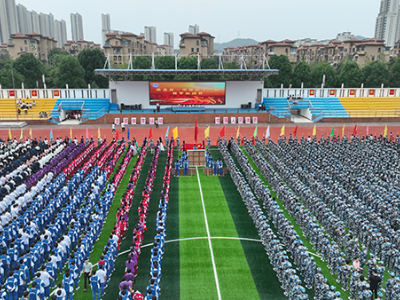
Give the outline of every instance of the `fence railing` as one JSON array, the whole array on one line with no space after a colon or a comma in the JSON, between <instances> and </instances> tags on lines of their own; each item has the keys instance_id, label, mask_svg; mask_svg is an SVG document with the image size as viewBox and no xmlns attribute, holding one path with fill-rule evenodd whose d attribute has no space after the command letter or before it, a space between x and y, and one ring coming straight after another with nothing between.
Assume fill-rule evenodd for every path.
<instances>
[{"instance_id":1,"label":"fence railing","mask_svg":"<svg viewBox=\"0 0 400 300\"><path fill-rule=\"evenodd\" d=\"M62 101L60 104L60 108L63 110L84 110L84 106L85 102L83 101Z\"/></svg>"},{"instance_id":2,"label":"fence railing","mask_svg":"<svg viewBox=\"0 0 400 300\"><path fill-rule=\"evenodd\" d=\"M400 111L392 110L380 110L372 111L354 110L350 111L348 110L346 111L326 111L321 113L323 118L341 118L339 117L347 118L368 117L400 117Z\"/></svg>"}]
</instances>

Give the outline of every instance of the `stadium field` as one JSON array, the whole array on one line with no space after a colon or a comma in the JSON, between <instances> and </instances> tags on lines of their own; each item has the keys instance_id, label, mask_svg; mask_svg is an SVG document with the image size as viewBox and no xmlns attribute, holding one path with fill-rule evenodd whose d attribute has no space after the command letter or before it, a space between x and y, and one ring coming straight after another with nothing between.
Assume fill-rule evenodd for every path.
<instances>
[{"instance_id":1,"label":"stadium field","mask_svg":"<svg viewBox=\"0 0 400 300\"><path fill-rule=\"evenodd\" d=\"M192 176L171 177L167 217L165 227L166 236L162 261L162 274L160 284L160 299L288 299L265 250L254 222L229 173L224 176L208 176L203 173L203 167L198 167ZM147 229L144 233L141 251L139 256L137 274L133 288L145 295L151 277L150 268L151 251L156 233L156 219L167 161L167 150L160 153L149 203L146 224ZM132 242L133 231L138 215L138 207L140 203L153 156L152 152L148 149L134 192L127 230L115 262L115 268L106 287L102 300L114 300L118 298L119 286L125 273L125 265ZM329 286L334 286L341 294L342 299L349 299L349 291L343 290L337 275L332 275L327 262L324 262L298 224L268 182L245 148L240 148L254 171L272 194L287 220L291 222L295 231L326 279ZM89 259L97 270L97 264L116 221L116 213L129 183L129 179L138 157L131 158L120 184L99 235L93 246ZM91 297L90 287L84 292L83 285L83 276L80 276L79 289L74 291L74 300L87 299ZM91 127L85 132L81 127L72 129L73 135L79 137L88 133L97 137L98 128ZM145 136L149 129L144 127L139 130L131 128L131 138L135 136L141 145L141 136ZM358 127L358 134L378 132L385 126ZM185 127L180 130L181 140L187 139L190 143L193 129ZM53 136L70 135L71 129L56 129L52 130ZM210 153L214 159L222 158L222 154L216 146L211 146ZM288 252L288 257L305 287L304 280L298 268L293 262L292 254ZM32 131L43 139L48 129L36 128ZM153 136L165 136L166 127L153 130ZM128 150L125 150L115 166L114 173L122 163ZM315 292L313 288L305 290L310 300L314 298ZM245 174L236 157L232 154L233 160L241 173ZM100 127L109 140L113 136L106 127ZM243 131L250 137L254 131L254 127L246 127ZM272 133L275 140L282 127L274 127ZM5 136L10 132L17 137L21 130L2 131ZM275 234L280 236L271 219L268 223ZM237 128L230 127L226 134L236 135ZM393 125L387 130L396 136L397 127ZM302 132L312 131L312 127L299 128L298 134ZM181 153L175 147L173 164ZM257 200L264 215L268 215L261 201ZM328 127L319 127L320 132L329 131ZM213 128L212 134L217 135L220 128ZM389 277L387 269L383 279L384 283ZM119 137L126 137L127 132L123 133L119 131ZM343 128L338 128L334 133L341 134ZM62 276L58 276L56 283L61 282ZM260 134L266 127L258 127ZM347 126L346 132L354 129ZM287 127L286 136L291 133ZM364 269L364 276L368 275Z\"/></svg>"}]
</instances>

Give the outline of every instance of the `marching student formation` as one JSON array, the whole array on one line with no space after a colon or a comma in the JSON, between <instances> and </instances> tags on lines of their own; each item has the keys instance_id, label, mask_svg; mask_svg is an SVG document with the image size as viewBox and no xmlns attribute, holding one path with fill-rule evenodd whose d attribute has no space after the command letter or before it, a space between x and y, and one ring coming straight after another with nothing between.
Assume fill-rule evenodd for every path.
<instances>
[{"instance_id":1,"label":"marching student formation","mask_svg":"<svg viewBox=\"0 0 400 300\"><path fill-rule=\"evenodd\" d=\"M222 159L214 160L210 152L211 139L207 139L208 149L205 153L206 168L212 169L214 175L223 175L224 162L252 219L285 295L292 300L310 299L307 290L314 289L316 300L335 300L344 299L340 291L349 291L348 299L355 300L383 299L400 299L400 181L399 160L400 140L391 136L355 136L310 138L282 137L277 141L254 138L230 139L223 137L217 140ZM140 148L136 141L98 141L97 147L92 139L84 141L57 138L53 140L0 141L0 300L37 299L73 300L74 291L79 290L79 280L84 279L84 292L90 286L93 300L100 300L115 268L114 263L120 250L128 225L132 223L133 237L127 254L125 273L120 282L117 300L157 300L161 295L160 284L166 234L166 223L175 144L179 148L180 140L166 140L167 157L156 220L156 232L151 251L149 285L143 293L134 290L148 211L160 154L164 149L161 139L155 144L145 138ZM116 192L132 158L137 155L136 163L129 177L129 183L119 202L115 223L100 257L94 259L90 254L99 237ZM136 220L128 220L137 183L150 145L152 155L149 169L142 192ZM191 163L184 148L175 164L174 176L179 176L181 168L186 176ZM334 277L339 285L329 282Z\"/></svg>"}]
</instances>

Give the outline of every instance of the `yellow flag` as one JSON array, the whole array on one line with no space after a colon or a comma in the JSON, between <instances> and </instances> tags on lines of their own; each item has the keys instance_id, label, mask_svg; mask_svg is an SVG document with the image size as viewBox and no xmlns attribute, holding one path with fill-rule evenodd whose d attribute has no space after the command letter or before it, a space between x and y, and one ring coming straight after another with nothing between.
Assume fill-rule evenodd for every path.
<instances>
[{"instance_id":1,"label":"yellow flag","mask_svg":"<svg viewBox=\"0 0 400 300\"><path fill-rule=\"evenodd\" d=\"M100 128L98 126L98 139L102 138L101 137Z\"/></svg>"},{"instance_id":2,"label":"yellow flag","mask_svg":"<svg viewBox=\"0 0 400 300\"><path fill-rule=\"evenodd\" d=\"M281 131L280 136L284 136L285 134L285 125L283 125L281 129Z\"/></svg>"},{"instance_id":3,"label":"yellow flag","mask_svg":"<svg viewBox=\"0 0 400 300\"><path fill-rule=\"evenodd\" d=\"M208 126L205 130L204 132L205 136L205 138L208 138L210 135L209 131L210 133L210 126Z\"/></svg>"},{"instance_id":4,"label":"yellow flag","mask_svg":"<svg viewBox=\"0 0 400 300\"><path fill-rule=\"evenodd\" d=\"M173 136L174 140L176 140L178 136L178 129L176 126L173 130Z\"/></svg>"},{"instance_id":5,"label":"yellow flag","mask_svg":"<svg viewBox=\"0 0 400 300\"><path fill-rule=\"evenodd\" d=\"M23 128L21 128L21 131L20 140L23 140Z\"/></svg>"},{"instance_id":6,"label":"yellow flag","mask_svg":"<svg viewBox=\"0 0 400 300\"><path fill-rule=\"evenodd\" d=\"M384 131L383 137L386 137L387 135L387 131L388 129L386 124Z\"/></svg>"},{"instance_id":7,"label":"yellow flag","mask_svg":"<svg viewBox=\"0 0 400 300\"><path fill-rule=\"evenodd\" d=\"M70 128L70 138L72 141L72 128Z\"/></svg>"},{"instance_id":8,"label":"yellow flag","mask_svg":"<svg viewBox=\"0 0 400 300\"><path fill-rule=\"evenodd\" d=\"M344 137L345 131L345 125L343 125L342 132L342 137Z\"/></svg>"},{"instance_id":9,"label":"yellow flag","mask_svg":"<svg viewBox=\"0 0 400 300\"><path fill-rule=\"evenodd\" d=\"M12 140L12 136L10 128L9 129L9 139Z\"/></svg>"},{"instance_id":10,"label":"yellow flag","mask_svg":"<svg viewBox=\"0 0 400 300\"><path fill-rule=\"evenodd\" d=\"M33 138L32 129L31 127L30 129L30 132L29 132L31 140Z\"/></svg>"},{"instance_id":11,"label":"yellow flag","mask_svg":"<svg viewBox=\"0 0 400 300\"><path fill-rule=\"evenodd\" d=\"M312 132L313 136L316 136L316 124L313 129L313 134Z\"/></svg>"},{"instance_id":12,"label":"yellow flag","mask_svg":"<svg viewBox=\"0 0 400 300\"><path fill-rule=\"evenodd\" d=\"M240 135L240 125L237 130L236 137L237 139Z\"/></svg>"}]
</instances>

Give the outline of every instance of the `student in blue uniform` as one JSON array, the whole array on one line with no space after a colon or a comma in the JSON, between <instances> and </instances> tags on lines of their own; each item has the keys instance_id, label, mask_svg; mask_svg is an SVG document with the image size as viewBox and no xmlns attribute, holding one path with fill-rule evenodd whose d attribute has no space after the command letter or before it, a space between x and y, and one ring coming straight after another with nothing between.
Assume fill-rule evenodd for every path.
<instances>
[{"instance_id":1,"label":"student in blue uniform","mask_svg":"<svg viewBox=\"0 0 400 300\"><path fill-rule=\"evenodd\" d=\"M17 278L15 276L14 278L14 273L15 272L11 271L9 272L9 276L6 280L6 281L5 285L9 295L10 300L18 300L18 285L19 283Z\"/></svg>"},{"instance_id":2,"label":"student in blue uniform","mask_svg":"<svg viewBox=\"0 0 400 300\"><path fill-rule=\"evenodd\" d=\"M33 282L32 284L32 288L30 290L29 288L30 300L35 300L40 299L40 291L38 287L37 286L37 282Z\"/></svg>"},{"instance_id":3,"label":"student in blue uniform","mask_svg":"<svg viewBox=\"0 0 400 300\"><path fill-rule=\"evenodd\" d=\"M97 294L97 299L100 300L101 295L100 294L100 280L98 276L97 277L96 272L94 272L92 276L90 278L90 282L92 293L92 300L96 300L96 296Z\"/></svg>"},{"instance_id":4,"label":"student in blue uniform","mask_svg":"<svg viewBox=\"0 0 400 300\"><path fill-rule=\"evenodd\" d=\"M189 160L187 157L184 162L184 175L188 175L189 161Z\"/></svg>"},{"instance_id":5,"label":"student in blue uniform","mask_svg":"<svg viewBox=\"0 0 400 300\"><path fill-rule=\"evenodd\" d=\"M174 176L179 176L180 162L179 158L178 160L177 158L175 165L175 171Z\"/></svg>"},{"instance_id":6,"label":"student in blue uniform","mask_svg":"<svg viewBox=\"0 0 400 300\"><path fill-rule=\"evenodd\" d=\"M219 175L221 175L222 177L223 173L223 161L222 163L221 158L219 158L217 162L218 164Z\"/></svg>"},{"instance_id":7,"label":"student in blue uniform","mask_svg":"<svg viewBox=\"0 0 400 300\"><path fill-rule=\"evenodd\" d=\"M66 292L66 300L72 300L73 298L73 288L74 282L70 274L69 268L65 273L62 283L64 288Z\"/></svg>"},{"instance_id":8,"label":"student in blue uniform","mask_svg":"<svg viewBox=\"0 0 400 300\"><path fill-rule=\"evenodd\" d=\"M213 171L213 175L217 175L218 174L217 172L218 166L218 162L215 160L213 160L212 163Z\"/></svg>"}]
</instances>

